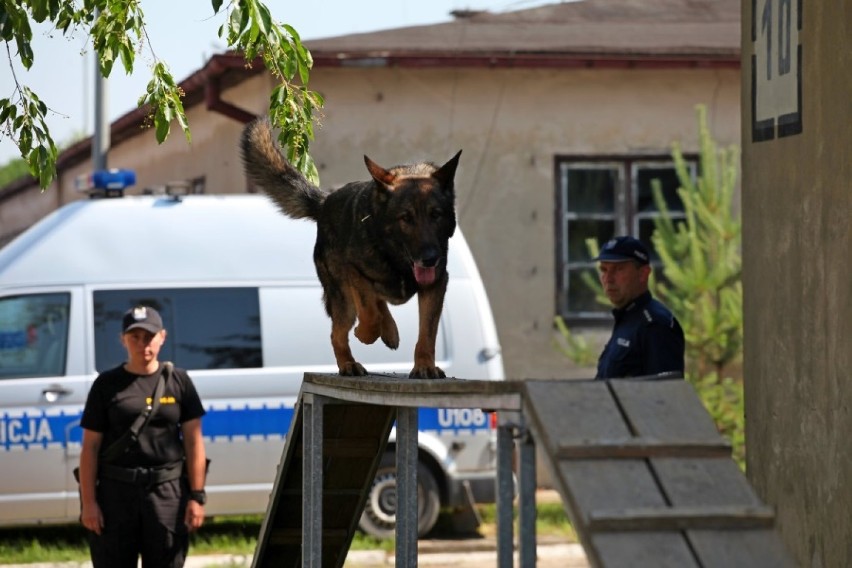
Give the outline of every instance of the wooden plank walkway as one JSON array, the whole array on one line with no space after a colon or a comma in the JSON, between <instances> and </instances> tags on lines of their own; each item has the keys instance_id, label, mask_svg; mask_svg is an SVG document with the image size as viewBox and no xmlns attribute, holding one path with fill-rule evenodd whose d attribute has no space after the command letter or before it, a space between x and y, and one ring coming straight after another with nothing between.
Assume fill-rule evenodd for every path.
<instances>
[{"instance_id":1,"label":"wooden plank walkway","mask_svg":"<svg viewBox=\"0 0 852 568\"><path fill-rule=\"evenodd\" d=\"M720 436L691 385L683 380L647 381L528 381L523 382L524 412L537 444L543 450L554 480L592 565L602 567L660 568L665 567L776 568L794 566L774 529L774 511L760 501L730 455L730 447Z\"/></svg>"}]
</instances>

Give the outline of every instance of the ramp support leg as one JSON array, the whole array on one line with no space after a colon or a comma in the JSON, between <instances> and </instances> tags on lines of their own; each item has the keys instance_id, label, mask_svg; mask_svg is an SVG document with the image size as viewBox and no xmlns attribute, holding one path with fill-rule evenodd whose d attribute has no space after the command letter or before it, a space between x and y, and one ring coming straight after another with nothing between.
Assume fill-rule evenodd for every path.
<instances>
[{"instance_id":1,"label":"ramp support leg","mask_svg":"<svg viewBox=\"0 0 852 568\"><path fill-rule=\"evenodd\" d=\"M323 397L307 394L302 397L304 458L303 462L303 494L305 498L302 511L303 519L302 566L309 568L321 568L322 532L323 447Z\"/></svg>"},{"instance_id":2,"label":"ramp support leg","mask_svg":"<svg viewBox=\"0 0 852 568\"><path fill-rule=\"evenodd\" d=\"M418 489L417 485L418 449L418 408L400 407L397 410L396 439L397 493L396 524L396 566L416 568L417 564L418 512Z\"/></svg>"},{"instance_id":3,"label":"ramp support leg","mask_svg":"<svg viewBox=\"0 0 852 568\"><path fill-rule=\"evenodd\" d=\"M535 501L536 479L535 448L534 442L519 413L505 412L499 414L499 423L497 437L497 509L498 568L514 568L513 504L515 495L515 487L513 475L514 445L517 439L519 448L518 481L519 521L519 561L521 568L535 568L537 559L536 538L536 506Z\"/></svg>"},{"instance_id":4,"label":"ramp support leg","mask_svg":"<svg viewBox=\"0 0 852 568\"><path fill-rule=\"evenodd\" d=\"M513 568L513 514L514 484L512 467L513 453L512 426L508 424L502 424L502 419L497 430L497 502L496 506L497 524L497 538L498 568ZM502 412L499 418L503 418Z\"/></svg>"},{"instance_id":5,"label":"ramp support leg","mask_svg":"<svg viewBox=\"0 0 852 568\"><path fill-rule=\"evenodd\" d=\"M519 479L520 488L519 502L520 564L521 568L535 568L537 552L536 547L536 511L535 492L537 483L536 476L536 466L535 445L528 429L523 426L520 437L520 456Z\"/></svg>"}]
</instances>

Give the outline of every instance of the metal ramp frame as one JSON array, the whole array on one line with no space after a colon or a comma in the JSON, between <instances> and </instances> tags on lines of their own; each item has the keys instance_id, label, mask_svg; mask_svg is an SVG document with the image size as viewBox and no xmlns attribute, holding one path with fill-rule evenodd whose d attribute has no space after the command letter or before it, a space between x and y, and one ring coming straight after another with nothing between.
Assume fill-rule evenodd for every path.
<instances>
[{"instance_id":1,"label":"metal ramp frame","mask_svg":"<svg viewBox=\"0 0 852 568\"><path fill-rule=\"evenodd\" d=\"M794 565L774 528L774 511L760 501L730 456L730 446L722 439L690 384L682 380L528 380L522 381L414 380L398 375L372 375L357 378L306 373L254 555L252 568L290 567L333 568L342 567L395 419L397 431L397 493L396 566L417 567L417 410L421 407L448 408L479 408L498 412L497 453L497 567L514 567L513 500L518 495L519 513L518 560L523 568L536 566L535 525L535 443L541 448L565 508L584 547L591 566L611 568L782 568ZM512 472L514 455L518 455L517 486Z\"/></svg>"},{"instance_id":2,"label":"metal ramp frame","mask_svg":"<svg viewBox=\"0 0 852 568\"><path fill-rule=\"evenodd\" d=\"M417 566L417 507L418 409L422 407L443 408L477 408L518 413L521 407L521 397L516 384L510 382L445 379L415 380L399 375L371 375L359 377L306 373L289 431L253 559L252 568L290 567L339 568L343 564L392 428L396 419L397 500L396 531L396 566ZM498 472L498 489L508 490L508 497L500 500L508 505L510 556L512 536L511 516L514 491L511 467L511 438L507 426L503 438L510 452L497 459L508 466ZM534 510L534 468L527 482L527 518ZM535 535L531 533L523 542L534 558Z\"/></svg>"}]
</instances>

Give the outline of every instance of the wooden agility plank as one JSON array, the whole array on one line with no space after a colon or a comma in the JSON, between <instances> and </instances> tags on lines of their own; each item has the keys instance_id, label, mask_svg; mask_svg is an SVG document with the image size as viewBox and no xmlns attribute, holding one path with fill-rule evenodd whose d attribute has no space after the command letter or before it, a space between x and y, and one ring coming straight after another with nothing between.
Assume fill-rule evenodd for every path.
<instances>
[{"instance_id":1,"label":"wooden agility plank","mask_svg":"<svg viewBox=\"0 0 852 568\"><path fill-rule=\"evenodd\" d=\"M772 528L774 524L774 510L769 506L702 506L700 507L670 507L666 508L652 507L635 508L615 510L593 510L588 513L588 528L594 532L653 531L676 531L692 529L737 529Z\"/></svg>"},{"instance_id":2,"label":"wooden agility plank","mask_svg":"<svg viewBox=\"0 0 852 568\"><path fill-rule=\"evenodd\" d=\"M572 445L560 444L557 448L555 455L557 459L635 459L661 457L719 458L730 458L732 451L731 445L723 440L713 443L696 441L668 442L662 440L644 437L638 437L620 440L598 440L584 444Z\"/></svg>"}]
</instances>

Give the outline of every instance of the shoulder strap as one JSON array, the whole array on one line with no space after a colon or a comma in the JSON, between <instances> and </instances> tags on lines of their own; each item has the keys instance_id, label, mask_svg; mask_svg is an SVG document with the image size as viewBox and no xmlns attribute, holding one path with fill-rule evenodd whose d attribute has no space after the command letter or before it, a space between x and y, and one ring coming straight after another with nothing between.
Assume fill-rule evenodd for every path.
<instances>
[{"instance_id":1,"label":"shoulder strap","mask_svg":"<svg viewBox=\"0 0 852 568\"><path fill-rule=\"evenodd\" d=\"M152 415L156 412L159 407L161 398L165 388L165 384L171 376L173 369L173 362L165 362L154 392L152 396L152 403L141 412L127 431L118 439L109 446L101 455L101 459L106 462L114 460L126 451L130 444L138 440L139 434L145 426Z\"/></svg>"}]
</instances>

